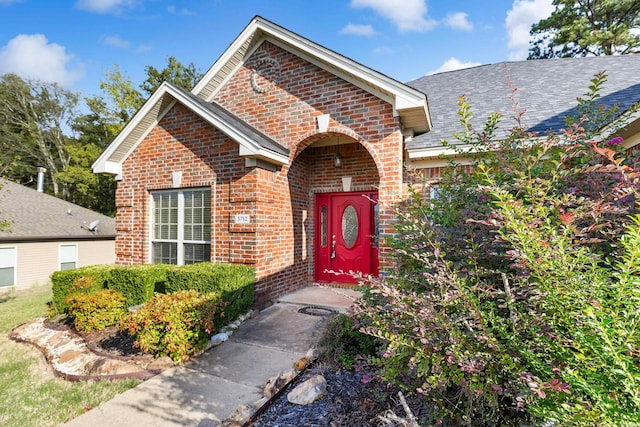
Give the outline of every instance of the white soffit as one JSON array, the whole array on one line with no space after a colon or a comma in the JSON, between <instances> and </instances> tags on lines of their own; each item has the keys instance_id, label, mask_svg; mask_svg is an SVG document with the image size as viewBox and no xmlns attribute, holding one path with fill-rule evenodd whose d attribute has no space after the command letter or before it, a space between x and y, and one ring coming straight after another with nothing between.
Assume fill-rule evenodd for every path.
<instances>
[{"instance_id":1,"label":"white soffit","mask_svg":"<svg viewBox=\"0 0 640 427\"><path fill-rule=\"evenodd\" d=\"M205 108L180 90L165 82L154 93L110 145L95 162L92 166L94 173L108 173L120 176L122 171L122 164L176 102L179 102L228 136L240 144L239 155L258 158L279 165L289 164L289 159L286 155L269 150L259 145L253 138L219 117L213 112Z\"/></svg>"},{"instance_id":2,"label":"white soffit","mask_svg":"<svg viewBox=\"0 0 640 427\"><path fill-rule=\"evenodd\" d=\"M258 16L254 18L214 64L191 92L197 96L210 102L228 79L243 65L245 58L249 57L263 42L267 41L313 64L334 74L379 98L393 105L395 113L399 115L405 128L413 129L416 134L427 132L431 127L431 121L429 116L426 95L421 92L315 43Z\"/></svg>"}]
</instances>

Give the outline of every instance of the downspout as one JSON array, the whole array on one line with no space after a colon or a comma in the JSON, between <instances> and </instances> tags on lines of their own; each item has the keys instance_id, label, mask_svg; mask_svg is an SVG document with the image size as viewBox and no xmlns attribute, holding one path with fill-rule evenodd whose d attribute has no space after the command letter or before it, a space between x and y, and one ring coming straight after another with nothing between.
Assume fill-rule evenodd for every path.
<instances>
[{"instance_id":1,"label":"downspout","mask_svg":"<svg viewBox=\"0 0 640 427\"><path fill-rule=\"evenodd\" d=\"M212 257L214 264L216 261L216 244L215 233L217 222L216 223L217 213L217 208L216 204L217 196L217 189L216 182L214 179L213 186L213 215L212 222L213 226L211 228L211 235L210 237L212 241Z\"/></svg>"}]
</instances>

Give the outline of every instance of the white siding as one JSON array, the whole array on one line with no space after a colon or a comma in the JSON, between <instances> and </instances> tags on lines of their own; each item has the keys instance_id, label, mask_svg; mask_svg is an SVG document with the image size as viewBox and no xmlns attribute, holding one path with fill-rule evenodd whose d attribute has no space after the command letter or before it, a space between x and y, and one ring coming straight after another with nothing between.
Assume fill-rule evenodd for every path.
<instances>
[{"instance_id":1,"label":"white siding","mask_svg":"<svg viewBox=\"0 0 640 427\"><path fill-rule=\"evenodd\" d=\"M50 277L53 272L60 270L60 245L77 245L77 267L98 264L115 264L115 240L101 240L99 241L63 241L0 244L0 247L17 247L16 289L22 289L37 285L42 285L50 283Z\"/></svg>"}]
</instances>

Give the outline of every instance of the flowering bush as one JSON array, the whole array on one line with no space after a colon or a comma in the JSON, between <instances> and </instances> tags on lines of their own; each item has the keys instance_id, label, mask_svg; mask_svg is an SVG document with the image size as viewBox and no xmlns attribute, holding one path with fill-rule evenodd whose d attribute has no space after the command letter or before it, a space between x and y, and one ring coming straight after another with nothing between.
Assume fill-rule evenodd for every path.
<instances>
[{"instance_id":1,"label":"flowering bush","mask_svg":"<svg viewBox=\"0 0 640 427\"><path fill-rule=\"evenodd\" d=\"M481 132L471 128L471 113L464 97L459 102L463 131L456 137L473 148L464 154L474 162L469 172L453 166L440 185L438 200L424 201L417 192L398 211L397 237L390 243L397 257L396 269L382 280L373 280L357 311L364 332L385 339L386 351L380 362L384 376L421 394L436 407L435 417L443 417L463 425L510 425L552 423L559 425L634 425L640 417L640 251L640 218L637 214L639 176L622 154L621 140L616 134L603 138L594 123L603 123L602 115L612 116L594 104L606 76L595 76L589 94L580 103L581 114L561 134L544 138L523 132L519 122L506 139L492 137L500 118L492 114Z\"/></svg>"},{"instance_id":2,"label":"flowering bush","mask_svg":"<svg viewBox=\"0 0 640 427\"><path fill-rule=\"evenodd\" d=\"M219 293L201 293L194 290L189 291L179 291L172 294L157 294L146 302L139 310L131 314L121 323L120 328L135 337L135 345L143 351L158 356L168 356L177 362L182 362L205 347L209 336L214 330L213 319L223 306Z\"/></svg>"}]
</instances>

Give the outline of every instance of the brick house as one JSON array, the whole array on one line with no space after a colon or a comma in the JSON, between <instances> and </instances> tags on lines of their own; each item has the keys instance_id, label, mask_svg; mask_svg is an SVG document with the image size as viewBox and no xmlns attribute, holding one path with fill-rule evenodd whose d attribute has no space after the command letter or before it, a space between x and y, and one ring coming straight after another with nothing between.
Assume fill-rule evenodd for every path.
<instances>
[{"instance_id":1,"label":"brick house","mask_svg":"<svg viewBox=\"0 0 640 427\"><path fill-rule=\"evenodd\" d=\"M94 172L117 175L116 260L121 264L162 262L182 264L203 261L253 264L256 270L258 304L312 283L352 284L352 276L340 272L351 270L376 275L388 252L381 237L393 232L393 207L406 193L407 168L421 168L428 180L437 178L443 166L441 138L449 138L457 129L457 95L466 92L483 111L510 111L509 90L503 98L497 85L505 86L507 65L512 83L525 86L544 77L545 68L556 74L559 68L577 81L560 95L532 87L529 101L542 106L534 115L535 126L548 131L558 124L553 118L569 111L601 64L587 59L501 64L429 76L404 84L312 42L258 16L251 21L191 92L164 82L94 164ZM630 81L640 82L640 55L620 61L625 72L607 89L612 101L623 87L633 87L622 95L625 112L633 99L640 100L640 84L629 85ZM627 144L637 144L640 119L634 116ZM536 62L540 69L521 67Z\"/></svg>"}]
</instances>

